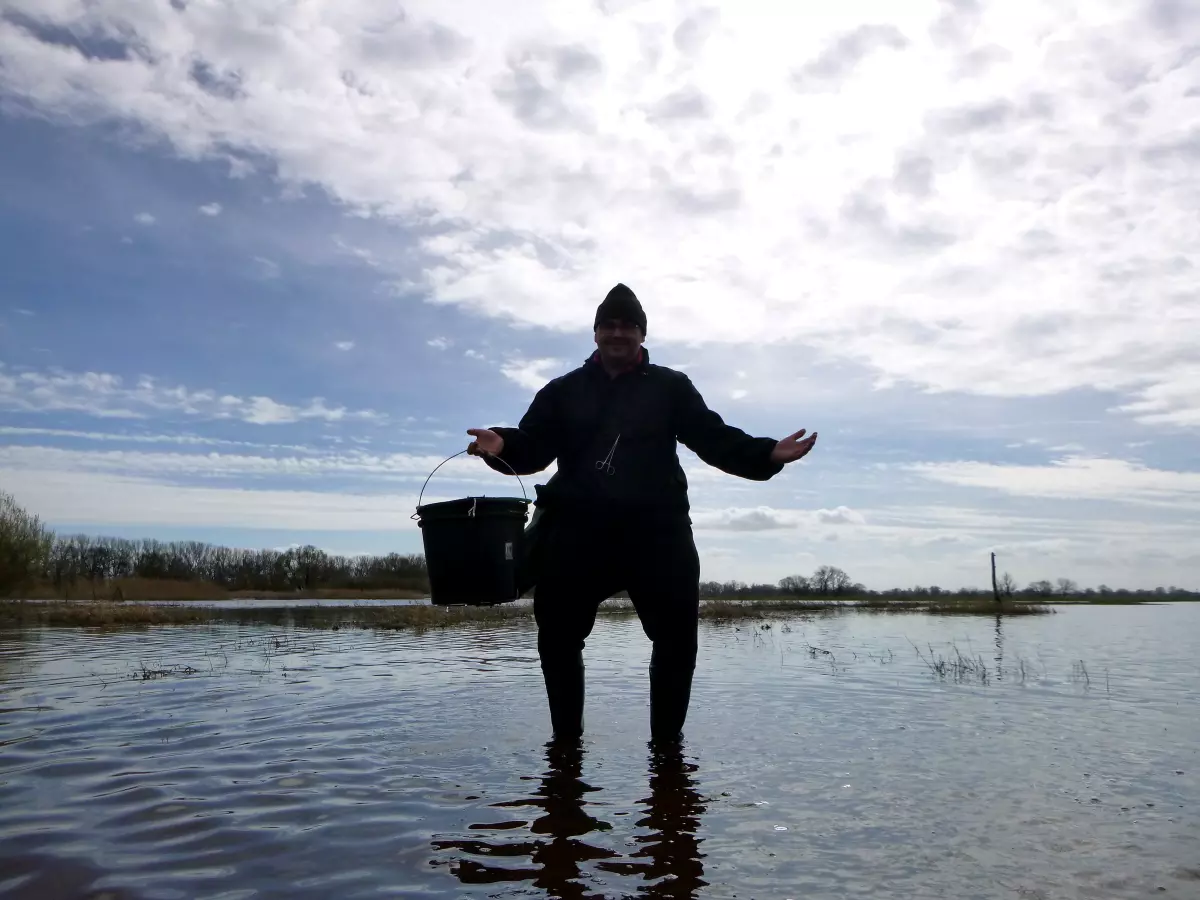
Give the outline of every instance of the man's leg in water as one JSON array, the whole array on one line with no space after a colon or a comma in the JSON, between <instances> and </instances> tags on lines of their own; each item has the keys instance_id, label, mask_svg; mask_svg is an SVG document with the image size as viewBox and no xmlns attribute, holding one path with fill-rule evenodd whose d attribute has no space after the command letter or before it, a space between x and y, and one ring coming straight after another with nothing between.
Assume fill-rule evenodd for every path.
<instances>
[{"instance_id":1,"label":"man's leg in water","mask_svg":"<svg viewBox=\"0 0 1200 900\"><path fill-rule=\"evenodd\" d=\"M649 671L651 698L651 735L654 740L674 740L680 736L689 707L692 678L696 662L699 598L699 560L690 523L685 516L663 522L649 523L629 534L628 551L631 562L628 589L644 630L653 645Z\"/></svg>"},{"instance_id":2,"label":"man's leg in water","mask_svg":"<svg viewBox=\"0 0 1200 900\"><path fill-rule=\"evenodd\" d=\"M555 739L573 739L583 734L584 668L582 650L593 627L599 604L619 590L619 563L606 529L584 519L556 515L549 531L542 571L534 591L534 610L538 631L538 651L544 678Z\"/></svg>"}]
</instances>

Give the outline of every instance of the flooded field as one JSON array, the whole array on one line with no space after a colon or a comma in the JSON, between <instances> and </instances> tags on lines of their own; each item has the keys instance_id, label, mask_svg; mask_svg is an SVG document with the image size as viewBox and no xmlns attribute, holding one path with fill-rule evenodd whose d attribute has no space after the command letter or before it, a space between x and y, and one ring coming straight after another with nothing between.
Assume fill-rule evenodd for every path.
<instances>
[{"instance_id":1,"label":"flooded field","mask_svg":"<svg viewBox=\"0 0 1200 900\"><path fill-rule=\"evenodd\" d=\"M1200 605L1067 608L1054 615L1003 619L853 612L701 626L701 657L682 751L652 754L648 745L648 645L634 617L601 618L588 645L587 735L580 750L547 747L548 721L531 626L524 623L423 633L212 625L97 633L52 629L0 632L0 898L503 897L610 898L1200 898Z\"/></svg>"}]
</instances>

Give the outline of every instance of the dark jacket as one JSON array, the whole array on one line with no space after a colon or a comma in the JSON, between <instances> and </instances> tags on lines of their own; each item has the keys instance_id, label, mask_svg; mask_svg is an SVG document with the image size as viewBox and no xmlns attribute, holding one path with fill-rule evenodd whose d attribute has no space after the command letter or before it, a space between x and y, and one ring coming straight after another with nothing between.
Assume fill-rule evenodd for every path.
<instances>
[{"instance_id":1,"label":"dark jacket","mask_svg":"<svg viewBox=\"0 0 1200 900\"><path fill-rule=\"evenodd\" d=\"M696 453L703 461L727 473L755 481L767 481L784 467L768 458L777 441L766 437L754 437L726 423L708 406L685 373L649 363L649 353L643 348L641 362L632 370L612 378L604 371L596 353L581 366L549 382L537 393L518 427L493 427L505 440L500 461L485 457L487 464L498 472L528 475L541 471L557 458L558 470L546 486L538 486L537 506L545 510L572 510L590 513L650 514L686 514L690 509L687 480L678 459L677 440ZM596 464L608 458L613 470Z\"/></svg>"}]
</instances>

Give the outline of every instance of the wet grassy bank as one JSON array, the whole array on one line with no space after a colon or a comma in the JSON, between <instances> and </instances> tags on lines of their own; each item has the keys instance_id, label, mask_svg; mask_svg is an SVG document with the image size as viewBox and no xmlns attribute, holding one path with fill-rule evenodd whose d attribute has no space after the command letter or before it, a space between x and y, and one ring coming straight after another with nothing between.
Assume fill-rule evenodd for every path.
<instances>
[{"instance_id":1,"label":"wet grassy bank","mask_svg":"<svg viewBox=\"0 0 1200 900\"><path fill-rule=\"evenodd\" d=\"M213 608L102 601L62 601L28 602L0 600L0 627L36 627L40 626L114 628L157 625L188 625L208 623L291 624L300 627L327 628L425 629L452 627L468 624L533 620L533 609L528 602L487 607L385 606L361 606L270 608ZM1036 615L1054 612L1049 606L1006 600L998 606L994 601L914 600L897 601L863 600L773 599L709 599L701 602L701 619L711 621L759 619L796 613L835 614L851 611L866 611L886 614L921 613L944 615ZM612 600L601 606L601 615L628 615L634 612L628 600Z\"/></svg>"},{"instance_id":2,"label":"wet grassy bank","mask_svg":"<svg viewBox=\"0 0 1200 900\"><path fill-rule=\"evenodd\" d=\"M458 607L448 608L428 606L372 607L360 606L269 608L254 607L217 609L190 605L176 606L136 603L90 602L49 602L27 603L0 600L0 628L51 626L62 627L109 628L167 625L191 625L211 623L289 625L317 628L355 627L393 629L426 629L432 627L449 627L475 622L496 622L532 618L532 607L508 605L495 607Z\"/></svg>"},{"instance_id":3,"label":"wet grassy bank","mask_svg":"<svg viewBox=\"0 0 1200 900\"><path fill-rule=\"evenodd\" d=\"M49 582L39 582L24 591L23 595L29 599L120 603L124 601L186 601L292 599L312 600L321 599L364 599L381 600L420 599L427 596L429 591L415 588L377 588L329 587L288 590L227 589L217 584L200 580L179 580L154 578L126 577L107 580L94 584L84 581L56 586Z\"/></svg>"}]
</instances>

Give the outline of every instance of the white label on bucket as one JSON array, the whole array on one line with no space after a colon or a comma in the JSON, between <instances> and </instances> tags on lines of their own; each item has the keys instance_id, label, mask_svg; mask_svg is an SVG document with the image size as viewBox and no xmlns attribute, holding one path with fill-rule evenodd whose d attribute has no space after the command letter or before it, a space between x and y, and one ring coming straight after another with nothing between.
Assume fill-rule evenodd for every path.
<instances>
[{"instance_id":1,"label":"white label on bucket","mask_svg":"<svg viewBox=\"0 0 1200 900\"><path fill-rule=\"evenodd\" d=\"M513 542L506 542L505 547L505 560L513 560Z\"/></svg>"}]
</instances>

